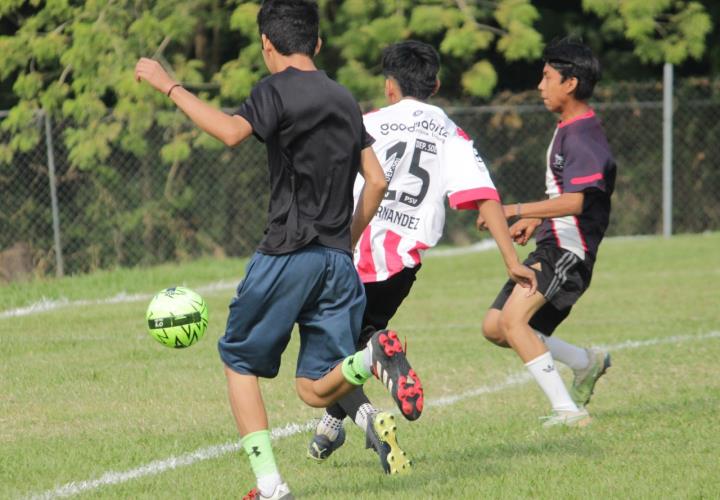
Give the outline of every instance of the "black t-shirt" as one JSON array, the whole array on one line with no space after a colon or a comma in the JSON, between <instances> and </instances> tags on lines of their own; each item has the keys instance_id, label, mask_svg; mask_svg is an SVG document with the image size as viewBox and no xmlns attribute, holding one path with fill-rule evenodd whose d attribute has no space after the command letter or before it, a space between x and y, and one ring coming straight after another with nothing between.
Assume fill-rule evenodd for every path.
<instances>
[{"instance_id":1,"label":"black t-shirt","mask_svg":"<svg viewBox=\"0 0 720 500\"><path fill-rule=\"evenodd\" d=\"M331 79L323 71L303 71L290 67L286 70L266 77L255 86L249 97L236 112L250 123L257 138L266 143L271 191L265 236L258 248L260 252L273 255L286 254L313 243L339 249L350 253L350 228L353 211L353 185L360 166L362 149L372 145L373 139L365 132L361 110L349 91Z\"/></svg>"}]
</instances>

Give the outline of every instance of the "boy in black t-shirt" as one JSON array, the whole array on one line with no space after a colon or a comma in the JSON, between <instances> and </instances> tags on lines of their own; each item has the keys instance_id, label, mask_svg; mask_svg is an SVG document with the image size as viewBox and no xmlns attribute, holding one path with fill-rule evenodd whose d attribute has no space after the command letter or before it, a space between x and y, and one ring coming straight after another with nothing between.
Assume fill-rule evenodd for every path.
<instances>
[{"instance_id":1,"label":"boy in black t-shirt","mask_svg":"<svg viewBox=\"0 0 720 500\"><path fill-rule=\"evenodd\" d=\"M144 58L137 63L135 75L169 96L200 128L233 147L253 134L267 146L271 193L265 236L248 265L245 276L231 302L226 332L217 345L225 366L231 407L257 482L247 498L292 498L286 483L282 481L272 453L267 417L257 377L274 377L278 373L281 355L287 345L294 324L298 322L301 342L296 371L296 390L309 406L325 408L374 375L383 381L408 419L418 418L422 408L422 387L414 371L410 368L395 332L377 331L365 349L355 353L365 302L362 284L353 266L351 250L379 206L388 183L371 147L373 140L365 131L360 109L349 92L316 68L312 58L320 48L318 7L306 0L265 0L257 17L262 43L262 55L271 75L261 81L234 115L228 115L203 102L170 78L157 61ZM365 179L365 187L353 214L353 184L358 171Z\"/></svg>"},{"instance_id":2,"label":"boy in black t-shirt","mask_svg":"<svg viewBox=\"0 0 720 500\"><path fill-rule=\"evenodd\" d=\"M505 284L484 319L483 332L487 339L503 347L512 347L522 359L551 402L553 413L546 419L545 426L583 426L591 421L586 408L596 383L610 365L609 353L596 349L583 349L551 336L556 327L568 316L573 305L589 286L598 248L609 222L611 196L614 189L616 166L600 122L588 104L600 72L599 63L588 47L579 41L567 38L550 44L544 52L545 63L539 89L547 110L559 114L560 119L547 152L546 179L548 200L504 206L505 217L520 219L510 227L511 237L524 246L538 227L537 247L524 262L537 273L539 294L529 297L511 281ZM575 376L570 392L566 389L554 365L554 358L573 368Z\"/></svg>"}]
</instances>

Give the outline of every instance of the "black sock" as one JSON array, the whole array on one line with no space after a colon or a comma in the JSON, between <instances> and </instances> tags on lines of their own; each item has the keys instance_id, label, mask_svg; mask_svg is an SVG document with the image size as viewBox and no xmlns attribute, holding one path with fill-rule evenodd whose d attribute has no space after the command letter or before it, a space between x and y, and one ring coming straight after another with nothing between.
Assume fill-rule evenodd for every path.
<instances>
[{"instance_id":1,"label":"black sock","mask_svg":"<svg viewBox=\"0 0 720 500\"><path fill-rule=\"evenodd\" d=\"M335 406L339 405L344 412L344 414L350 417L354 422L359 408L364 404L371 404L370 401L365 394L361 386L339 399Z\"/></svg>"},{"instance_id":2,"label":"black sock","mask_svg":"<svg viewBox=\"0 0 720 500\"><path fill-rule=\"evenodd\" d=\"M344 409L340 405L338 401L331 406L326 409L326 413L335 418L339 420L343 420L347 415Z\"/></svg>"}]
</instances>

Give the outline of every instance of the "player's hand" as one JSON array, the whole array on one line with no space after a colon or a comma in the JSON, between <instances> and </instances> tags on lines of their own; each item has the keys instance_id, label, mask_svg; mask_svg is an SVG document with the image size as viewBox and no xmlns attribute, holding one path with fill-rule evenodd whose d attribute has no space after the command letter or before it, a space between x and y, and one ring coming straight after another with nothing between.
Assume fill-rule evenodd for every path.
<instances>
[{"instance_id":1,"label":"player's hand","mask_svg":"<svg viewBox=\"0 0 720 500\"><path fill-rule=\"evenodd\" d=\"M542 221L542 219L532 218L525 219L520 219L509 228L511 237L515 243L525 246L532 237L535 231Z\"/></svg>"},{"instance_id":2,"label":"player's hand","mask_svg":"<svg viewBox=\"0 0 720 500\"><path fill-rule=\"evenodd\" d=\"M507 268L507 271L510 278L520 286L527 289L527 295L528 297L534 294L537 289L537 278L534 270L518 262Z\"/></svg>"},{"instance_id":3,"label":"player's hand","mask_svg":"<svg viewBox=\"0 0 720 500\"><path fill-rule=\"evenodd\" d=\"M141 58L137 63L135 69L135 79L139 82L143 80L159 91L167 94L171 87L177 83L165 70L158 61L147 58Z\"/></svg>"}]
</instances>

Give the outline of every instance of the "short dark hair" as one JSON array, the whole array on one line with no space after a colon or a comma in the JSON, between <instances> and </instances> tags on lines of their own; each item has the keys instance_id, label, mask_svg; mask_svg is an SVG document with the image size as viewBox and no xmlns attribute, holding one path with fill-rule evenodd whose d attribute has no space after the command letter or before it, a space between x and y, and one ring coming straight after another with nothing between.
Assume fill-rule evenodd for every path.
<instances>
[{"instance_id":1,"label":"short dark hair","mask_svg":"<svg viewBox=\"0 0 720 500\"><path fill-rule=\"evenodd\" d=\"M318 7L315 2L303 0L264 0L257 16L257 22L260 35L265 34L279 53L283 55L302 54L312 57L314 56L319 34L319 18Z\"/></svg>"},{"instance_id":2,"label":"short dark hair","mask_svg":"<svg viewBox=\"0 0 720 500\"><path fill-rule=\"evenodd\" d=\"M409 40L390 45L383 50L382 59L382 71L386 78L391 77L397 81L404 96L424 100L430 97L436 90L437 75L440 67L440 60L438 52L431 46L422 42Z\"/></svg>"},{"instance_id":3,"label":"short dark hair","mask_svg":"<svg viewBox=\"0 0 720 500\"><path fill-rule=\"evenodd\" d=\"M577 100L587 100L592 96L595 85L600 78L601 71L599 62L590 49L581 39L573 37L567 37L560 39L555 39L546 47L543 53L544 61L559 72L564 79L575 77L579 81L574 95Z\"/></svg>"}]
</instances>

